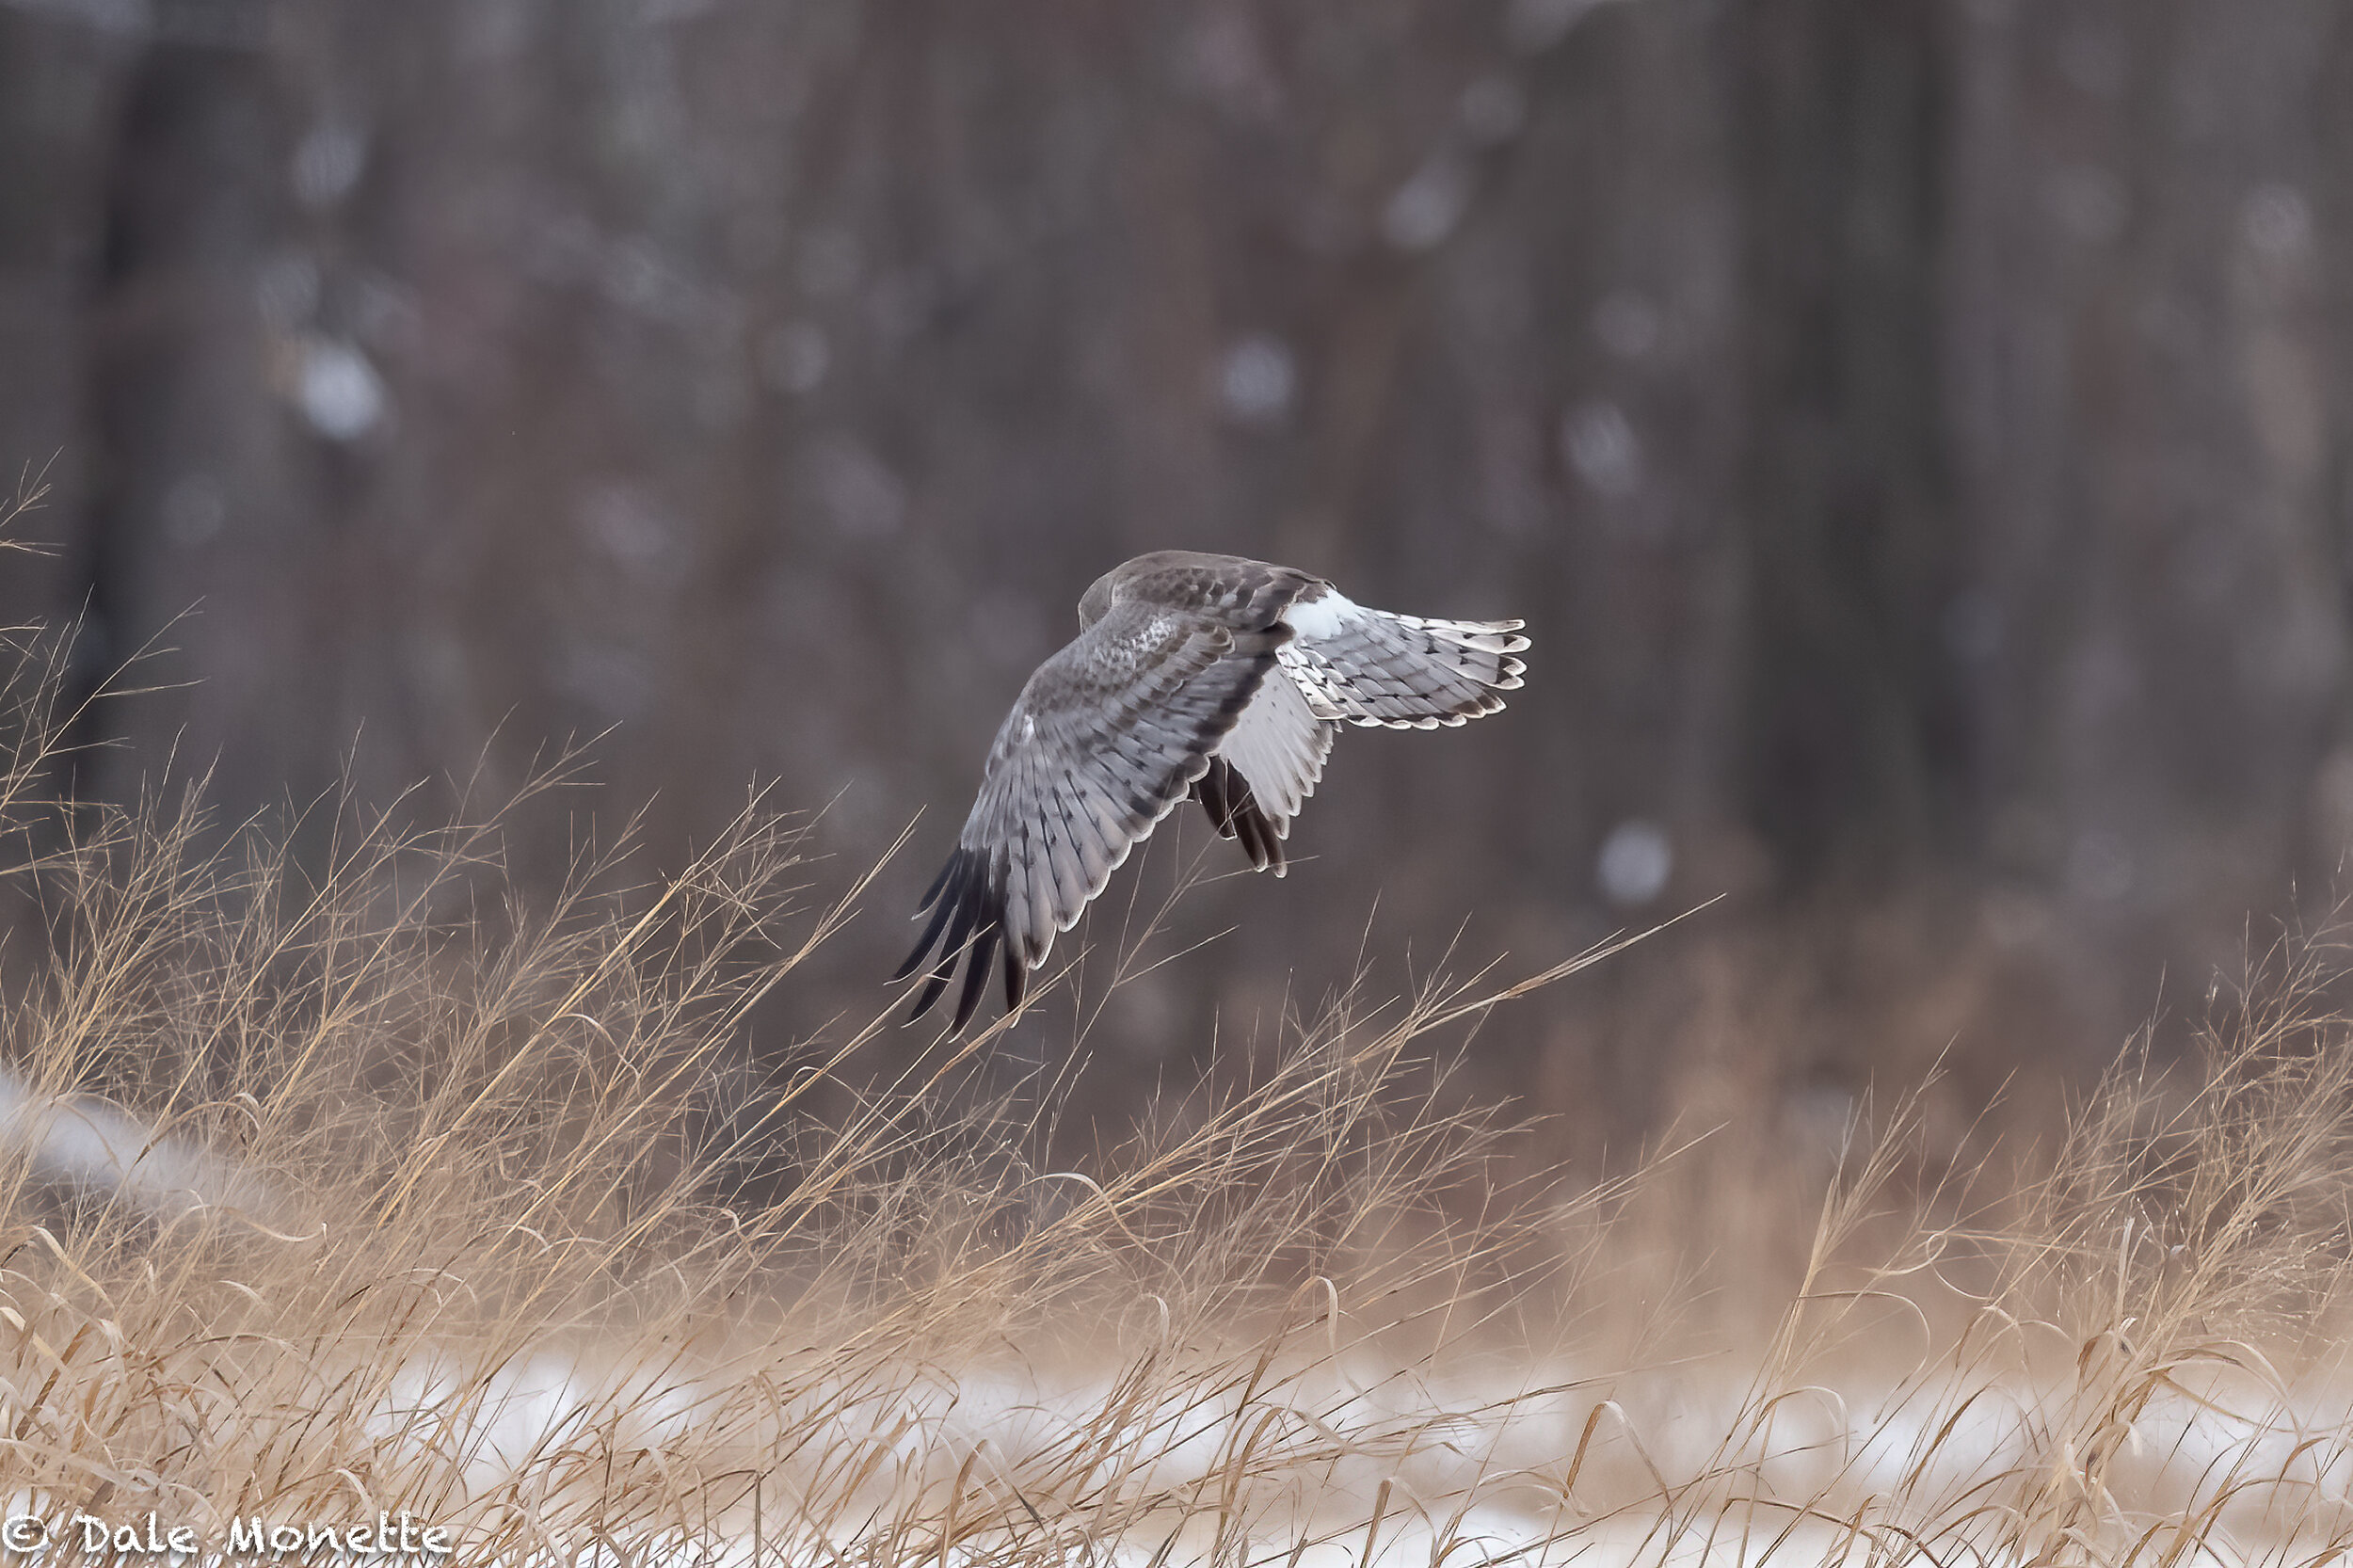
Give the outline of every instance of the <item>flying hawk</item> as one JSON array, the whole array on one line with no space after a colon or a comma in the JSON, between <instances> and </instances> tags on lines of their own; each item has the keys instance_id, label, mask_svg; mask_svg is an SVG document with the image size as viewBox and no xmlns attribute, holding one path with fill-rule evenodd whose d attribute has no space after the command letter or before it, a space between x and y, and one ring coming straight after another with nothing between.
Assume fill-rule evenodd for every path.
<instances>
[{"instance_id":1,"label":"flying hawk","mask_svg":"<svg viewBox=\"0 0 2353 1568\"><path fill-rule=\"evenodd\" d=\"M956 845L916 913L931 919L893 982L909 977L939 952L907 1021L931 1008L969 953L953 1025L960 1032L973 1013L1000 944L1007 1012L1020 1006L1029 972L1043 962L1057 932L1069 929L1138 842L1186 796L1201 800L1220 836L1238 840L1257 869L1283 874L1289 824L1319 780L1339 722L1396 728L1455 726L1505 706L1497 693L1522 686L1523 621L1427 620L1357 606L1323 579L1289 568L1226 555L1163 551L1132 559L1098 579L1079 602L1080 635L1033 672L994 740L978 796Z\"/></svg>"}]
</instances>

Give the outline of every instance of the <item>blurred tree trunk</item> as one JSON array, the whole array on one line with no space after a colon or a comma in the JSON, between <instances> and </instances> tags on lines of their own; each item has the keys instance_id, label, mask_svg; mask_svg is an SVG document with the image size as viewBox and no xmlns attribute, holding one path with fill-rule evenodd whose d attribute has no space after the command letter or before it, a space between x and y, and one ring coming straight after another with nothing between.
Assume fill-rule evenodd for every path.
<instances>
[{"instance_id":1,"label":"blurred tree trunk","mask_svg":"<svg viewBox=\"0 0 2353 1568\"><path fill-rule=\"evenodd\" d=\"M104 236L105 168L123 59L134 46L125 40L87 29L63 27L27 11L0 8L0 495L12 500L23 481L44 474L52 488L49 509L20 525L17 536L61 547L44 559L11 553L0 569L0 624L18 625L37 616L54 618L78 598L80 540L88 531L83 439L88 346L83 308Z\"/></svg>"},{"instance_id":2,"label":"blurred tree trunk","mask_svg":"<svg viewBox=\"0 0 2353 1568\"><path fill-rule=\"evenodd\" d=\"M1943 482L1932 295L1942 227L1936 159L1945 82L1938 69L1943 9L1929 0L1761 0L1730 30L1745 107L1737 176L1745 204L1744 330L1736 349L1748 400L1743 499L1747 534L1750 680L1744 695L1746 798L1780 868L1797 886L1831 878L1898 879L1950 846L1950 772L1959 760L1950 666L1938 634L1961 534Z\"/></svg>"},{"instance_id":3,"label":"blurred tree trunk","mask_svg":"<svg viewBox=\"0 0 2353 1568\"><path fill-rule=\"evenodd\" d=\"M142 50L124 85L107 168L105 241L88 301L89 534L86 562L91 622L110 669L152 650L122 684L166 689L110 703L92 714L94 733L152 737L133 752L94 752L86 790L98 799L129 800L161 762L153 741L168 738L184 773L212 772L216 795L234 817L286 800L309 801L332 782L345 716L335 700L336 672L351 655L359 623L329 574L340 534L324 455L305 450L281 412L304 373L300 344L256 329L283 296L311 288L285 173L292 152L285 88L264 54L235 41L162 40Z\"/></svg>"},{"instance_id":4,"label":"blurred tree trunk","mask_svg":"<svg viewBox=\"0 0 2353 1568\"><path fill-rule=\"evenodd\" d=\"M1938 381L1959 499L1966 586L1946 622L1970 715L1963 783L1979 873L1999 890L1992 921L2002 944L2031 950L2103 1020L2143 1008L2161 954L2195 976L2236 970L2248 910L2283 910L2292 886L2322 895L2353 837L2346 720L2345 291L2329 287L2324 257L2347 253L2344 148L2330 146L2352 40L2344 8L2320 0L2171 0L2167 5L1973 5L1953 11L1954 113L1944 153L1949 218L1938 298L1945 370Z\"/></svg>"}]
</instances>

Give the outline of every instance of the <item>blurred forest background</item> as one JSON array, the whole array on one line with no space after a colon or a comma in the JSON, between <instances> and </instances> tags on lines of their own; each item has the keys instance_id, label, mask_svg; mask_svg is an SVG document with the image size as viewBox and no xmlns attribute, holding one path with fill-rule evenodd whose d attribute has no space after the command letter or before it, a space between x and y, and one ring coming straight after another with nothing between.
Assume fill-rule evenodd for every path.
<instances>
[{"instance_id":1,"label":"blurred forest background","mask_svg":"<svg viewBox=\"0 0 2353 1568\"><path fill-rule=\"evenodd\" d=\"M1730 896L1640 951L1491 1020L1471 1082L1528 1097L1576 1148L1623 1147L1682 1117L1832 1138L1865 1085L1911 1082L1948 1046L1958 1113L2022 1073L2033 1106L2153 1016L2175 1030L2284 916L2327 911L2353 830L2353 7L2330 0L1244 0L1080 6L1013 0L0 0L0 458L49 474L48 558L0 557L0 624L87 615L76 655L87 681L161 634L166 690L100 709L79 791L127 801L168 762L208 764L224 820L329 790L348 763L367 798L480 772L490 799L565 737L595 735L596 793L524 818L511 842L526 887L560 880L583 823L647 810L647 862L673 865L770 778L782 803L825 808L812 897L839 892L923 811L912 843L749 1052L874 1011L1003 711L1099 571L1142 550L1183 546L1267 556L1331 575L1358 600L1421 614L1527 617L1529 681L1502 716L1439 736L1350 733L1295 836L1290 879L1227 877L1184 901L1169 947L1234 930L1122 992L1089 1045L1098 1108L1347 983L1364 952L1390 995L1447 949L1524 973L1617 929ZM1033 1021L1040 1055L1069 1042L1068 1010Z\"/></svg>"}]
</instances>

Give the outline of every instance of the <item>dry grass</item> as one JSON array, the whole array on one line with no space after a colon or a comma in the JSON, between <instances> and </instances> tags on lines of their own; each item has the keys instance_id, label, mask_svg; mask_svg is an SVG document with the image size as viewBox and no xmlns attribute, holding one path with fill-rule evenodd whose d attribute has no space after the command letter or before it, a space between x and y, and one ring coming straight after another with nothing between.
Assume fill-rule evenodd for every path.
<instances>
[{"instance_id":1,"label":"dry grass","mask_svg":"<svg viewBox=\"0 0 2353 1568\"><path fill-rule=\"evenodd\" d=\"M14 930L0 1128L0 1496L65 1531L77 1512L189 1524L218 1556L235 1520L345 1525L400 1509L456 1532L463 1562L626 1560L923 1563L1540 1561L2314 1562L2353 1549L2345 1421L2329 1415L2353 1152L2349 1026L2323 1004L2326 948L2296 948L2186 1064L2128 1050L2046 1156L1927 1169L1909 1101L1857 1144L1825 1196L1802 1289L1752 1359L1677 1357L1615 1296L1622 1218L1651 1177L1495 1191L1507 1128L1458 1108L1433 1059L1497 1001L1566 975L1593 953L1503 992L1436 984L1387 1008L1344 995L1238 1087L1200 1090L1078 1170L1032 1169L1025 1128L973 1077L996 1037L933 1045L874 1086L881 1022L747 1056L745 1019L852 911L860 888L812 902L804 824L754 802L678 876L632 886L623 839L545 908L513 902L499 874L499 816L452 829L326 801L309 814L323 855L292 857L287 824L216 828L185 792L120 808L52 800L61 749L55 638L17 636L0 801ZM565 784L560 761L511 811Z\"/></svg>"}]
</instances>

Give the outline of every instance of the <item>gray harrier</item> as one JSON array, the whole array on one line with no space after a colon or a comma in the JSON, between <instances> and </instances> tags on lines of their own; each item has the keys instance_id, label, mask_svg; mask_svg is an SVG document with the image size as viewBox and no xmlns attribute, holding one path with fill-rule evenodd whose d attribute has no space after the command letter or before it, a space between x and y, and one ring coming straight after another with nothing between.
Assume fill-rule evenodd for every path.
<instances>
[{"instance_id":1,"label":"gray harrier","mask_svg":"<svg viewBox=\"0 0 2353 1568\"><path fill-rule=\"evenodd\" d=\"M1042 963L1057 932L1069 929L1131 850L1188 794L1202 801L1220 836L1238 840L1257 869L1283 874L1289 824L1319 780L1338 723L1429 729L1497 712L1522 679L1523 623L1421 619L1357 606L1322 579L1288 568L1230 556L1165 551L1135 558L1096 580L1079 603L1080 635L1033 672L999 732L959 842L917 911L932 918L894 981L912 975L938 950L908 1021L933 1006L969 951L953 1027L968 1022L1001 942L1007 1011L1019 1007L1029 971Z\"/></svg>"}]
</instances>

